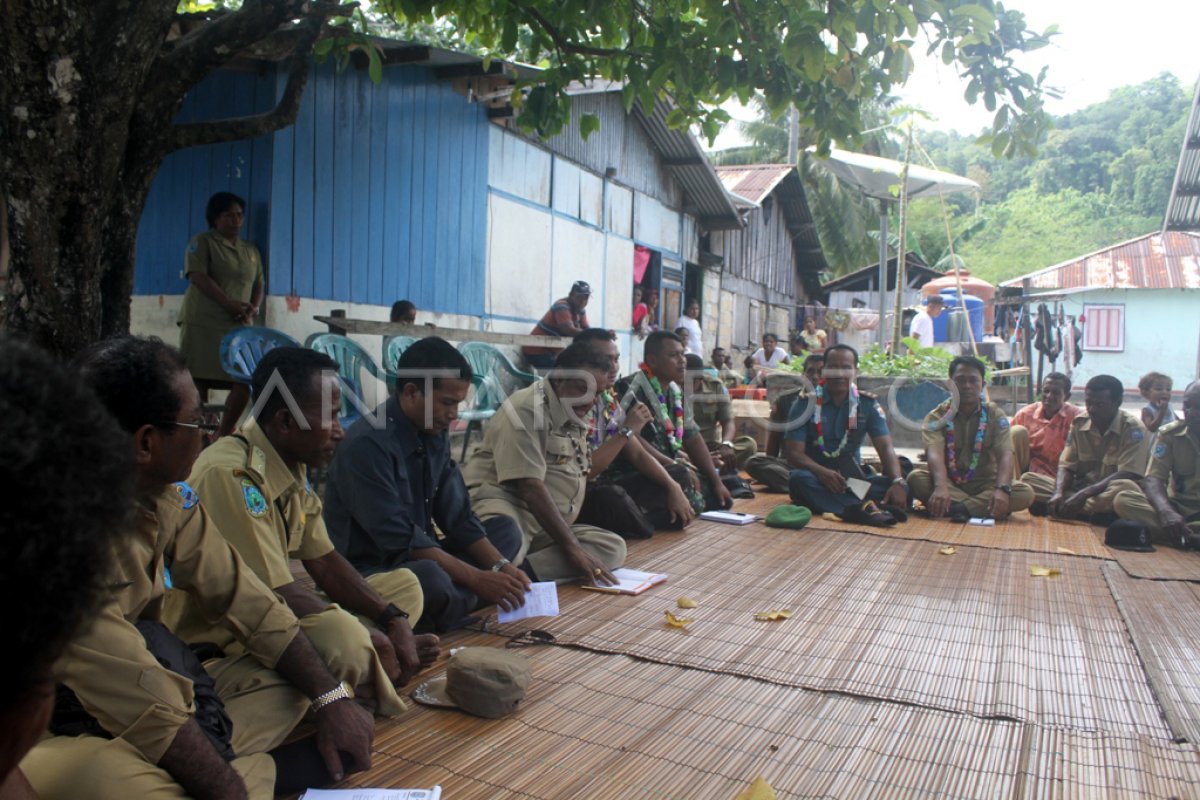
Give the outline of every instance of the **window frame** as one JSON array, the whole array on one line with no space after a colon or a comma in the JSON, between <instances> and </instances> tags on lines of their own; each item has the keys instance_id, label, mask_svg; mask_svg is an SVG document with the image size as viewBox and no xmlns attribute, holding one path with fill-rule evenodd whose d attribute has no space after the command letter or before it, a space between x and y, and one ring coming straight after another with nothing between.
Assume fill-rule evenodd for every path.
<instances>
[{"instance_id":1,"label":"window frame","mask_svg":"<svg viewBox=\"0 0 1200 800\"><path fill-rule=\"evenodd\" d=\"M1084 335L1080 346L1082 350L1092 352L1124 352L1126 340L1125 331L1126 307L1124 303L1085 303L1083 307L1083 315L1085 319ZM1091 344L1093 320L1106 312L1119 312L1119 322L1118 341L1116 346Z\"/></svg>"}]
</instances>

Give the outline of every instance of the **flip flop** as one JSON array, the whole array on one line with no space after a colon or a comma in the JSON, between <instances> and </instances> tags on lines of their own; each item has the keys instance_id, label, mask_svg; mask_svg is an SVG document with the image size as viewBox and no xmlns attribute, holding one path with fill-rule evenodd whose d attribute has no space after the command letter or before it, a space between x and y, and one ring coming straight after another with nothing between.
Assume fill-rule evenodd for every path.
<instances>
[{"instance_id":1,"label":"flip flop","mask_svg":"<svg viewBox=\"0 0 1200 800\"><path fill-rule=\"evenodd\" d=\"M897 521L894 517L883 511L872 501L866 501L860 505L847 507L841 516L846 522L859 523L875 527L890 527L895 525Z\"/></svg>"}]
</instances>

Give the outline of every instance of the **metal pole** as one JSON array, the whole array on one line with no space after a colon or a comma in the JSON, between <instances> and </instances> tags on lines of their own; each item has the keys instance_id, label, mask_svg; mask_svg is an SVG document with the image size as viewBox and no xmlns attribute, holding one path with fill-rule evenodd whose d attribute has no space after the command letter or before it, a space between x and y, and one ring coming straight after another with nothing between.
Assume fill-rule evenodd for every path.
<instances>
[{"instance_id":1,"label":"metal pole","mask_svg":"<svg viewBox=\"0 0 1200 800\"><path fill-rule=\"evenodd\" d=\"M1025 361L1030 373L1026 380L1026 403L1033 403L1034 394L1032 350L1033 327L1031 323L1032 306L1031 291L1031 279L1025 278L1022 282L1022 289L1023 311L1022 315L1023 341ZM1040 391L1040 382L1037 387Z\"/></svg>"},{"instance_id":2,"label":"metal pole","mask_svg":"<svg viewBox=\"0 0 1200 800\"><path fill-rule=\"evenodd\" d=\"M885 322L886 318L887 271L888 249L887 245L888 227L888 209L886 200L880 199L879 275L878 279L879 301L879 335L878 344L881 350L886 350ZM898 285L897 290L901 290Z\"/></svg>"}]
</instances>

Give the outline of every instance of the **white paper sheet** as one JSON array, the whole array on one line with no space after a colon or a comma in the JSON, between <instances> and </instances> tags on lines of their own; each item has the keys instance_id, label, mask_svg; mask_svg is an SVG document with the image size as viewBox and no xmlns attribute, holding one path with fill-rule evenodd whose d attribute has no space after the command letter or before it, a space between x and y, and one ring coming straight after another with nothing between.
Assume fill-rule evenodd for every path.
<instances>
[{"instance_id":1,"label":"white paper sheet","mask_svg":"<svg viewBox=\"0 0 1200 800\"><path fill-rule=\"evenodd\" d=\"M375 788L361 788L336 790L316 789L310 789L300 796L300 800L440 800L442 791L440 785L428 790L409 789Z\"/></svg>"},{"instance_id":2,"label":"white paper sheet","mask_svg":"<svg viewBox=\"0 0 1200 800\"><path fill-rule=\"evenodd\" d=\"M853 477L848 477L846 480L848 489L860 500L864 500L871 487L871 482Z\"/></svg>"},{"instance_id":3,"label":"white paper sheet","mask_svg":"<svg viewBox=\"0 0 1200 800\"><path fill-rule=\"evenodd\" d=\"M497 617L498 622L502 624L533 617L553 617L559 615L559 609L556 584L552 582L534 582L525 596L525 604L511 611L498 610Z\"/></svg>"}]
</instances>

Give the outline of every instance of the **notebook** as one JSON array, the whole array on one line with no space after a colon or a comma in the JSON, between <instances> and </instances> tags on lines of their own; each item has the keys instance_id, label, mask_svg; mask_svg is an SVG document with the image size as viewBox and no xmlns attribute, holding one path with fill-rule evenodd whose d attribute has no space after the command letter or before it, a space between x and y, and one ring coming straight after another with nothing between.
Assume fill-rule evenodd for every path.
<instances>
[{"instance_id":1,"label":"notebook","mask_svg":"<svg viewBox=\"0 0 1200 800\"><path fill-rule=\"evenodd\" d=\"M668 578L667 574L647 572L625 568L612 570L613 575L618 579L619 583L615 585L584 585L582 589L611 593L631 595L639 595L654 586L665 582Z\"/></svg>"},{"instance_id":2,"label":"notebook","mask_svg":"<svg viewBox=\"0 0 1200 800\"><path fill-rule=\"evenodd\" d=\"M701 512L700 518L704 520L736 525L745 525L759 520L761 518L757 515L739 512L719 510Z\"/></svg>"}]
</instances>

